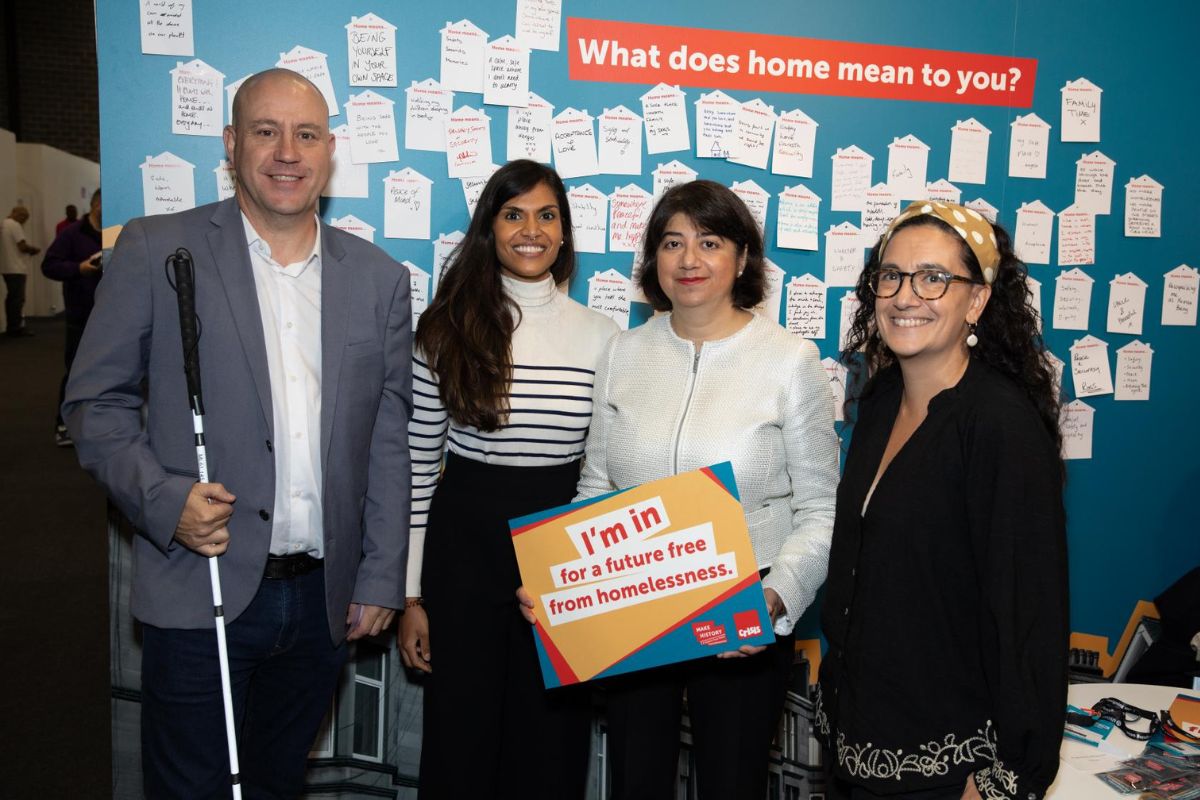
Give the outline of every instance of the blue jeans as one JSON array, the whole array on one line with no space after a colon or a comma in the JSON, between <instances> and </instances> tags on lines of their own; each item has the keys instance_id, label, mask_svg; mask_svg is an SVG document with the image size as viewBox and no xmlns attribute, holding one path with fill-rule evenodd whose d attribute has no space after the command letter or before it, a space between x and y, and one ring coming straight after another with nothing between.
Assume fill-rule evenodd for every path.
<instances>
[{"instance_id":1,"label":"blue jeans","mask_svg":"<svg viewBox=\"0 0 1200 800\"><path fill-rule=\"evenodd\" d=\"M323 568L295 579L263 580L252 603L237 619L227 624L227 637L242 786L244 798L292 798L302 793L307 755L329 705L348 649L344 642L335 648L330 639L326 619ZM141 735L145 796L151 798L230 798L230 773L215 630L160 629L145 624L143 634Z\"/></svg>"}]
</instances>

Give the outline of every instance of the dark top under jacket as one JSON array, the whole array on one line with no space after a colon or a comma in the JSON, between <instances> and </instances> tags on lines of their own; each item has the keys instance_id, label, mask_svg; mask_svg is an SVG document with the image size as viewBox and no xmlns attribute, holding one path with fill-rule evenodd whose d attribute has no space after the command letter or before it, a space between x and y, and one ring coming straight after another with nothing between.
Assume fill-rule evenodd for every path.
<instances>
[{"instance_id":1,"label":"dark top under jacket","mask_svg":"<svg viewBox=\"0 0 1200 800\"><path fill-rule=\"evenodd\" d=\"M46 277L63 282L63 294L66 317L69 322L81 325L85 324L93 308L95 291L102 275L99 271L82 275L79 264L101 250L101 234L91 225L89 217L85 215L78 221L65 228L55 239L45 254L42 266L43 273Z\"/></svg>"},{"instance_id":2,"label":"dark top under jacket","mask_svg":"<svg viewBox=\"0 0 1200 800\"><path fill-rule=\"evenodd\" d=\"M821 667L815 724L830 744L838 777L884 794L964 785L972 772L983 798L1039 799L1056 776L1065 708L1068 616L1065 522L1058 456L1035 408L1020 388L992 368L973 358L960 383L931 400L928 416L894 458L875 489L865 516L860 513L898 412L903 380L895 365L881 372L862 400L839 492L822 624L829 648Z\"/></svg>"}]
</instances>

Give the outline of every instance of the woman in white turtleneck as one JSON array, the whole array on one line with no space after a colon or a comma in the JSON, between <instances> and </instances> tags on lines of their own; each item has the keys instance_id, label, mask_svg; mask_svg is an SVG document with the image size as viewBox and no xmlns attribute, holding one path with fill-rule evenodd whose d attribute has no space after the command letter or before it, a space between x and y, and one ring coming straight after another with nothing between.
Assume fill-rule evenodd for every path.
<instances>
[{"instance_id":1,"label":"woman in white turtleneck","mask_svg":"<svg viewBox=\"0 0 1200 800\"><path fill-rule=\"evenodd\" d=\"M590 698L585 687L544 690L531 631L514 605L513 594L520 582L507 520L572 500L591 416L594 371L604 346L618 328L611 320L578 304L556 289L575 269L569 204L560 177L549 167L521 159L497 170L482 192L465 239L452 256L433 301L421 317L416 333L413 374L414 413L409 432L413 479L406 608L401 620L399 643L404 665L426 672L420 783L421 800L474 796L480 786L495 786L503 796L570 798L584 795L589 741ZM465 770L460 756L467 729L471 743L471 769ZM530 769L525 757L533 746L543 755L537 769Z\"/></svg>"}]
</instances>

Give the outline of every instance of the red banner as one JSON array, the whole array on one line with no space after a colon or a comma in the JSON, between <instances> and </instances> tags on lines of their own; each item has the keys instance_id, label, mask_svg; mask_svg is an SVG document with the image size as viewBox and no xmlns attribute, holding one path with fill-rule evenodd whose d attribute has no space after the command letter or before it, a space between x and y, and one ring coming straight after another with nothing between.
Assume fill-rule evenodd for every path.
<instances>
[{"instance_id":1,"label":"red banner","mask_svg":"<svg viewBox=\"0 0 1200 800\"><path fill-rule=\"evenodd\" d=\"M568 21L569 77L574 80L677 85L715 88L1029 108L1032 104L1037 59L762 34L721 31L569 17Z\"/></svg>"}]
</instances>

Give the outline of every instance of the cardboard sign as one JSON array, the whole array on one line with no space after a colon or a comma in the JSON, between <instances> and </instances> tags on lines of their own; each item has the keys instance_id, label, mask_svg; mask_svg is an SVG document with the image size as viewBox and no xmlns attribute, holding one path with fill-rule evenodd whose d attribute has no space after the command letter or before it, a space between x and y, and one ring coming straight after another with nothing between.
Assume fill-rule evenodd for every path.
<instances>
[{"instance_id":1,"label":"cardboard sign","mask_svg":"<svg viewBox=\"0 0 1200 800\"><path fill-rule=\"evenodd\" d=\"M545 685L550 688L712 655L747 645L765 645L775 640L731 466L727 462L509 521L524 586L535 599L535 637Z\"/></svg>"}]
</instances>

